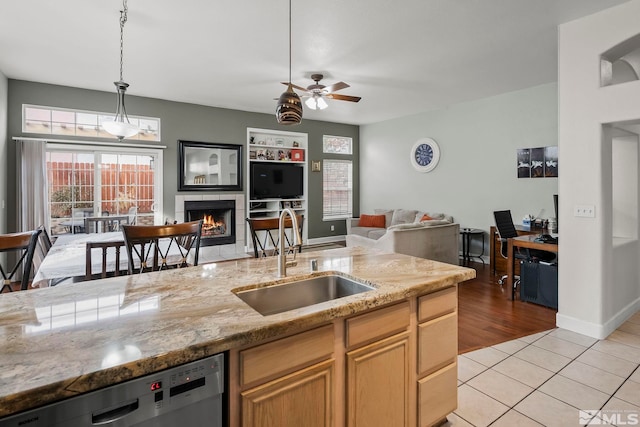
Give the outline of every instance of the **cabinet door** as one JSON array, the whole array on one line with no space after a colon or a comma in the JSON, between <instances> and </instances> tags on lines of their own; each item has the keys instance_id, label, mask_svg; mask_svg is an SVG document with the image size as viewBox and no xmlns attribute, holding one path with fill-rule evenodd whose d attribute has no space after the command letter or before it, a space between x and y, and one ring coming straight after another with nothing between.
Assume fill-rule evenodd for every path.
<instances>
[{"instance_id":1,"label":"cabinet door","mask_svg":"<svg viewBox=\"0 0 640 427\"><path fill-rule=\"evenodd\" d=\"M409 333L405 332L371 344L347 353L347 426L352 427L400 427L409 425Z\"/></svg>"},{"instance_id":2,"label":"cabinet door","mask_svg":"<svg viewBox=\"0 0 640 427\"><path fill-rule=\"evenodd\" d=\"M453 363L418 381L419 426L422 427L430 426L443 419L457 408L457 363Z\"/></svg>"},{"instance_id":3,"label":"cabinet door","mask_svg":"<svg viewBox=\"0 0 640 427\"><path fill-rule=\"evenodd\" d=\"M448 364L456 361L458 350L457 311L449 314L418 325L418 374L421 376L432 372Z\"/></svg>"},{"instance_id":4,"label":"cabinet door","mask_svg":"<svg viewBox=\"0 0 640 427\"><path fill-rule=\"evenodd\" d=\"M332 427L334 361L330 360L312 366L246 391L242 393L242 427Z\"/></svg>"}]
</instances>

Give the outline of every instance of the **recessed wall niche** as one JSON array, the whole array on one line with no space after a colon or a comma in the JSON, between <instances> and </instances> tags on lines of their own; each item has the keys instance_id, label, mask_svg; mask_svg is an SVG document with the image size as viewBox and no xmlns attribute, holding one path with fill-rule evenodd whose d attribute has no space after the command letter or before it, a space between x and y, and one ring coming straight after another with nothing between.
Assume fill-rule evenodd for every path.
<instances>
[{"instance_id":1,"label":"recessed wall niche","mask_svg":"<svg viewBox=\"0 0 640 427\"><path fill-rule=\"evenodd\" d=\"M639 80L640 78L640 34L635 36L617 45L605 52L601 56L601 87L613 85Z\"/></svg>"}]
</instances>

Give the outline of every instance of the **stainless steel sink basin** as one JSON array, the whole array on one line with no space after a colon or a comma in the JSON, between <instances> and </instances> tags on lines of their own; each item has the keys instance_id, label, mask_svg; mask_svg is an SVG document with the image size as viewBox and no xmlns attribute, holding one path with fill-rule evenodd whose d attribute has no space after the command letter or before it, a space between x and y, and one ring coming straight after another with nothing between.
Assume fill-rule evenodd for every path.
<instances>
[{"instance_id":1,"label":"stainless steel sink basin","mask_svg":"<svg viewBox=\"0 0 640 427\"><path fill-rule=\"evenodd\" d=\"M235 292L238 297L262 315L270 315L308 306L376 289L368 285L339 275L327 275L276 285Z\"/></svg>"}]
</instances>

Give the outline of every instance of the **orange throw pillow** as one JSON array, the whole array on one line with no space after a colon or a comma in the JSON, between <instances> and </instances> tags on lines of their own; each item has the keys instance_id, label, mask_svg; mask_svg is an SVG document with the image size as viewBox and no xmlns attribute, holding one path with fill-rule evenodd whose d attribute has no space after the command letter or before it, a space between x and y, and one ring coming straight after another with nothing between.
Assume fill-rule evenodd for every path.
<instances>
[{"instance_id":1,"label":"orange throw pillow","mask_svg":"<svg viewBox=\"0 0 640 427\"><path fill-rule=\"evenodd\" d=\"M361 214L358 225L362 227L370 227L385 228L385 215L371 215Z\"/></svg>"},{"instance_id":2,"label":"orange throw pillow","mask_svg":"<svg viewBox=\"0 0 640 427\"><path fill-rule=\"evenodd\" d=\"M424 214L420 220L420 222L424 221L433 220L433 218L426 214Z\"/></svg>"}]
</instances>

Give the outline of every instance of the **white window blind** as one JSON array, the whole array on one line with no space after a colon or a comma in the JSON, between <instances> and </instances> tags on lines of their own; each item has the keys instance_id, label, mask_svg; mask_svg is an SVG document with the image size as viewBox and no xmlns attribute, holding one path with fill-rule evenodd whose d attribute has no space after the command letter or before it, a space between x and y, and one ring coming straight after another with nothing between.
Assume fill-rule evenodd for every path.
<instances>
[{"instance_id":1,"label":"white window blind","mask_svg":"<svg viewBox=\"0 0 640 427\"><path fill-rule=\"evenodd\" d=\"M349 160L341 160L325 159L323 167L323 220L332 220L352 217L352 199L353 185L352 162Z\"/></svg>"}]
</instances>

